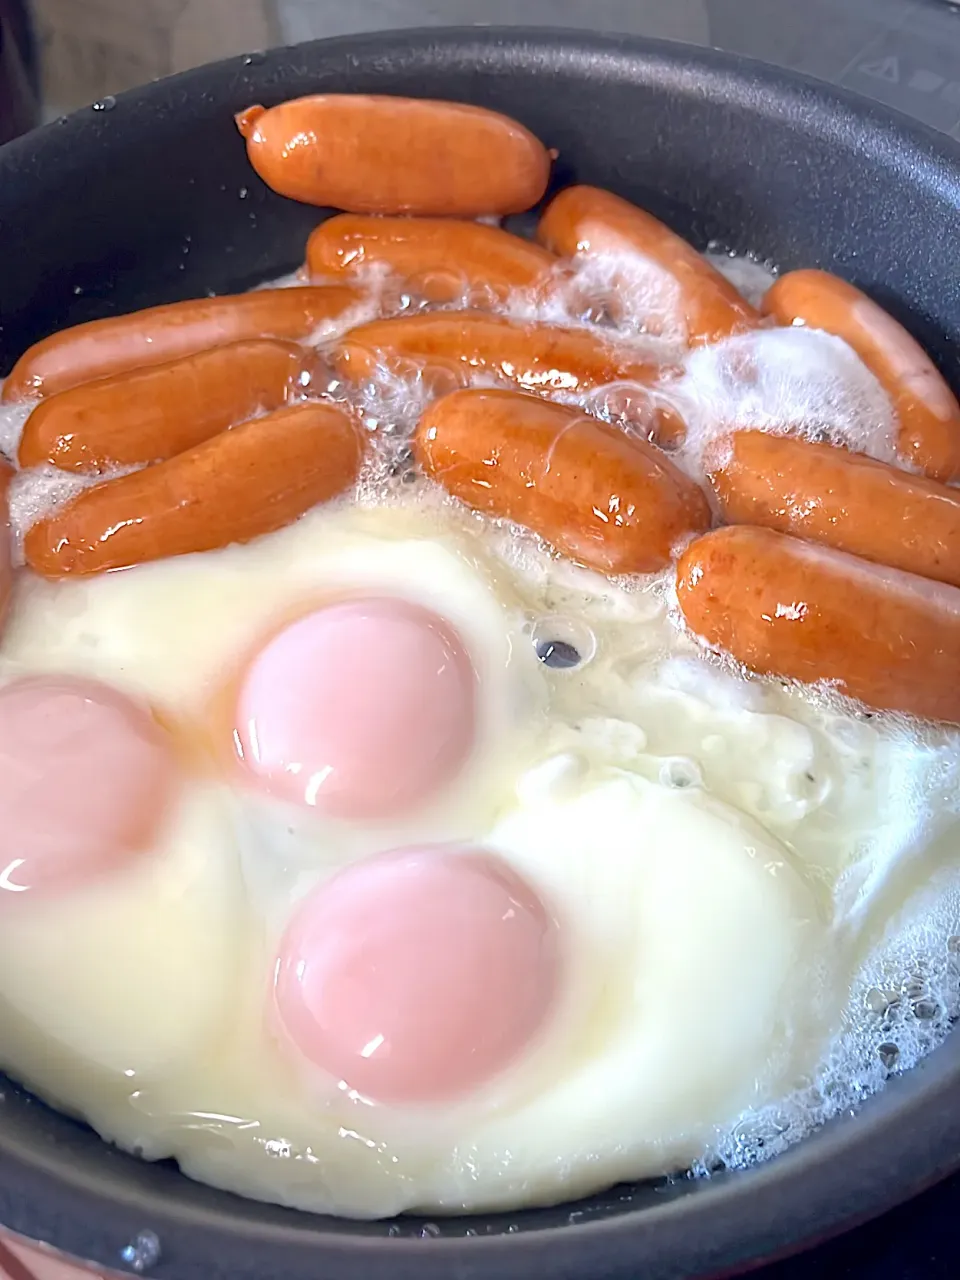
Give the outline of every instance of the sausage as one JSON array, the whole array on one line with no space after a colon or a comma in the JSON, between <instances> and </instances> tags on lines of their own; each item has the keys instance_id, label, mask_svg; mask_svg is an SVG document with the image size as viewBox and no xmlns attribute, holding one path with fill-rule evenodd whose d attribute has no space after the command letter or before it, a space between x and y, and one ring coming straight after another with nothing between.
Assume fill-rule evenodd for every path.
<instances>
[{"instance_id":1,"label":"sausage","mask_svg":"<svg viewBox=\"0 0 960 1280\"><path fill-rule=\"evenodd\" d=\"M467 104L397 97L329 94L299 98L268 109L255 104L235 117L253 167L267 185L281 195L310 204L356 213L470 217L516 213L529 209L544 196L552 160L543 145L519 123L499 113Z\"/></svg>"},{"instance_id":2,"label":"sausage","mask_svg":"<svg viewBox=\"0 0 960 1280\"><path fill-rule=\"evenodd\" d=\"M60 331L29 348L15 366L2 388L2 401L7 402L53 394L95 379L162 363L230 342L268 337L295 340L305 339L326 321L336 319L360 301L360 293L346 286L263 289L244 294L191 300L91 322Z\"/></svg>"},{"instance_id":3,"label":"sausage","mask_svg":"<svg viewBox=\"0 0 960 1280\"><path fill-rule=\"evenodd\" d=\"M872 707L935 720L960 723L960 590L766 529L736 526L719 529L693 542L682 555L677 568L678 601L686 623L697 636L757 672L806 682L833 681L839 691Z\"/></svg>"},{"instance_id":4,"label":"sausage","mask_svg":"<svg viewBox=\"0 0 960 1280\"><path fill-rule=\"evenodd\" d=\"M2 624L7 612L12 591L14 573L11 554L12 535L9 518L8 495L9 484L13 474L12 468L0 460L0 624Z\"/></svg>"},{"instance_id":5,"label":"sausage","mask_svg":"<svg viewBox=\"0 0 960 1280\"><path fill-rule=\"evenodd\" d=\"M656 264L677 293L677 306L690 346L714 343L735 333L758 327L760 315L717 270L686 242L650 214L607 191L588 186L574 186L563 191L550 203L539 222L536 239L551 251L568 258L599 253L638 256ZM651 328L658 322L651 317Z\"/></svg>"},{"instance_id":6,"label":"sausage","mask_svg":"<svg viewBox=\"0 0 960 1280\"><path fill-rule=\"evenodd\" d=\"M126 476L103 482L81 493L58 512L32 525L23 540L26 563L47 578L90 574L249 540L287 525L315 505L342 493L356 480L364 449L359 429L344 412L330 404L315 402L293 405L223 433L167 461Z\"/></svg>"},{"instance_id":7,"label":"sausage","mask_svg":"<svg viewBox=\"0 0 960 1280\"><path fill-rule=\"evenodd\" d=\"M111 466L144 464L170 458L261 412L277 409L307 380L314 355L294 343L266 340L234 343L210 349L185 358L80 385L43 399L27 420L18 449L21 468L49 462L62 469L95 474Z\"/></svg>"},{"instance_id":8,"label":"sausage","mask_svg":"<svg viewBox=\"0 0 960 1280\"><path fill-rule=\"evenodd\" d=\"M891 399L899 422L898 449L899 456L931 478L945 482L960 479L960 404L920 345L885 311L855 287L825 271L803 270L782 275L769 289L762 302L762 311L782 325L802 324L831 333L847 342L878 380Z\"/></svg>"},{"instance_id":9,"label":"sausage","mask_svg":"<svg viewBox=\"0 0 960 1280\"><path fill-rule=\"evenodd\" d=\"M414 452L425 473L471 508L527 526L561 552L594 569L611 574L656 572L668 564L678 540L709 527L710 514L703 492L658 449L572 407L505 390L461 390L432 403L421 419L414 438Z\"/></svg>"},{"instance_id":10,"label":"sausage","mask_svg":"<svg viewBox=\"0 0 960 1280\"><path fill-rule=\"evenodd\" d=\"M455 300L468 290L478 296L473 305L492 305L503 300L514 290L532 289L545 283L557 261L554 255L528 241L500 229L478 223L436 218L383 218L341 214L321 223L309 237L306 256L310 276L351 276L363 267L382 263L430 302L443 303Z\"/></svg>"},{"instance_id":11,"label":"sausage","mask_svg":"<svg viewBox=\"0 0 960 1280\"><path fill-rule=\"evenodd\" d=\"M610 342L585 329L525 323L472 311L425 313L362 324L345 335L333 353L334 366L341 377L354 382L373 375L379 360L396 366L406 361L428 365L436 363L461 369L464 380L477 371L494 374L531 391L575 391L625 379L648 383L664 372L659 366L639 362L629 347Z\"/></svg>"},{"instance_id":12,"label":"sausage","mask_svg":"<svg viewBox=\"0 0 960 1280\"><path fill-rule=\"evenodd\" d=\"M960 491L839 448L757 431L739 431L721 439L707 459L707 473L718 502L720 514L726 523L757 525L802 537L883 564L960 587Z\"/></svg>"}]
</instances>

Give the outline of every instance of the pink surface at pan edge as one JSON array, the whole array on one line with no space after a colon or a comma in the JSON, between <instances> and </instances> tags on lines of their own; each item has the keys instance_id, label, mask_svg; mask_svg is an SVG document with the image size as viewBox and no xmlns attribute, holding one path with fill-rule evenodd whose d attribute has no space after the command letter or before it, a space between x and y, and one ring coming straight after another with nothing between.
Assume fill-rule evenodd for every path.
<instances>
[{"instance_id":1,"label":"pink surface at pan edge","mask_svg":"<svg viewBox=\"0 0 960 1280\"><path fill-rule=\"evenodd\" d=\"M90 1269L84 1265L68 1262L52 1252L40 1247L34 1248L7 1236L0 1238L0 1280L108 1280L108 1273Z\"/></svg>"}]
</instances>

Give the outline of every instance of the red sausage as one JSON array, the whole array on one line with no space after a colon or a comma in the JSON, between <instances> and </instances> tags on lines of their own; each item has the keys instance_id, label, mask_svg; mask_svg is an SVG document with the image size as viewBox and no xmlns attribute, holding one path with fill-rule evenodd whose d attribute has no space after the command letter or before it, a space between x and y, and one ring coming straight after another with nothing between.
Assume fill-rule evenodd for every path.
<instances>
[{"instance_id":1,"label":"red sausage","mask_svg":"<svg viewBox=\"0 0 960 1280\"><path fill-rule=\"evenodd\" d=\"M37 522L27 531L24 546L27 564L38 574L51 578L91 574L173 556L214 549L236 542L245 542L292 522L313 506L343 493L356 479L363 455L363 439L353 420L330 403L310 402L289 407L222 433L165 462L85 490L55 514Z\"/></svg>"},{"instance_id":2,"label":"red sausage","mask_svg":"<svg viewBox=\"0 0 960 1280\"><path fill-rule=\"evenodd\" d=\"M710 513L702 491L656 448L573 408L511 391L462 390L434 402L423 415L415 436L415 453L426 474L472 508L526 525L562 553L605 573L651 573L666 566L679 540L709 527Z\"/></svg>"},{"instance_id":3,"label":"red sausage","mask_svg":"<svg viewBox=\"0 0 960 1280\"><path fill-rule=\"evenodd\" d=\"M380 263L402 279L417 294L436 304L453 301L469 290L474 305L495 305L516 290L529 290L546 282L557 263L555 256L531 242L495 227L452 219L372 217L344 214L330 218L315 229L307 244L307 267L312 277L353 277L361 268Z\"/></svg>"},{"instance_id":4,"label":"red sausage","mask_svg":"<svg viewBox=\"0 0 960 1280\"><path fill-rule=\"evenodd\" d=\"M887 565L960 587L960 491L839 448L757 431L741 431L722 439L707 458L708 474L725 523L759 525L795 535Z\"/></svg>"},{"instance_id":5,"label":"red sausage","mask_svg":"<svg viewBox=\"0 0 960 1280\"><path fill-rule=\"evenodd\" d=\"M537 233L539 242L556 253L570 258L600 253L632 255L648 260L659 266L677 289L680 311L690 345L708 344L757 326L761 319L756 311L719 272L686 242L650 214L607 191L587 186L575 186L564 191L551 202L541 219Z\"/></svg>"},{"instance_id":6,"label":"red sausage","mask_svg":"<svg viewBox=\"0 0 960 1280\"><path fill-rule=\"evenodd\" d=\"M462 103L380 96L324 94L296 99L270 109L255 105L237 115L236 124L247 143L249 160L264 182L277 193L306 203L360 213L469 217L518 213L530 208L542 198L549 177L550 157L541 143L519 123L499 113Z\"/></svg>"},{"instance_id":7,"label":"red sausage","mask_svg":"<svg viewBox=\"0 0 960 1280\"><path fill-rule=\"evenodd\" d=\"M898 450L901 457L932 478L945 482L960 479L960 404L921 346L885 311L855 287L825 271L805 270L786 274L775 282L763 299L762 310L782 325L802 324L834 334L845 341L873 373L891 399L899 421Z\"/></svg>"},{"instance_id":8,"label":"red sausage","mask_svg":"<svg viewBox=\"0 0 960 1280\"><path fill-rule=\"evenodd\" d=\"M354 382L373 374L379 360L392 364L406 361L461 369L465 378L474 372L489 372L529 390L572 391L622 380L649 383L661 374L661 367L638 361L630 347L607 340L586 329L517 322L479 312L466 311L427 313L374 322L352 329L340 342L333 358L339 375Z\"/></svg>"},{"instance_id":9,"label":"red sausage","mask_svg":"<svg viewBox=\"0 0 960 1280\"><path fill-rule=\"evenodd\" d=\"M878 709L896 711L923 718L960 723L960 589L884 567L767 529L737 526L717 530L694 541L681 556L677 572L678 601L691 631L754 671L809 683L834 681L840 692Z\"/></svg>"},{"instance_id":10,"label":"red sausage","mask_svg":"<svg viewBox=\"0 0 960 1280\"><path fill-rule=\"evenodd\" d=\"M168 459L257 414L279 408L309 377L313 354L296 344L272 340L239 342L209 349L185 358L87 383L44 399L28 418L19 447L19 464L25 468L49 461L62 469L96 474L113 466L138 465Z\"/></svg>"},{"instance_id":11,"label":"red sausage","mask_svg":"<svg viewBox=\"0 0 960 1280\"><path fill-rule=\"evenodd\" d=\"M98 378L159 364L233 341L263 338L299 340L308 337L325 321L339 317L361 299L356 290L343 286L262 289L245 294L191 300L95 321L60 331L34 345L22 356L3 385L2 400L6 402L53 394Z\"/></svg>"}]
</instances>

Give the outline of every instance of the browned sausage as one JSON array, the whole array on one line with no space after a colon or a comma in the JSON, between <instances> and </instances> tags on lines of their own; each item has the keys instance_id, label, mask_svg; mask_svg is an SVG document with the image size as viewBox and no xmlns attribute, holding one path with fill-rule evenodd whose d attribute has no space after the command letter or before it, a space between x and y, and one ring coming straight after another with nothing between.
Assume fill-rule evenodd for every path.
<instances>
[{"instance_id":1,"label":"browned sausage","mask_svg":"<svg viewBox=\"0 0 960 1280\"><path fill-rule=\"evenodd\" d=\"M329 94L295 99L268 110L257 104L236 116L237 127L247 142L249 160L263 181L277 193L306 203L358 213L458 216L504 215L528 210L542 198L549 177L550 157L541 143L516 121L498 113L467 104L397 97Z\"/></svg>"},{"instance_id":2,"label":"browned sausage","mask_svg":"<svg viewBox=\"0 0 960 1280\"><path fill-rule=\"evenodd\" d=\"M707 470L725 523L765 526L855 554L866 559L960 587L960 491L836 447L755 431L742 431L723 438L707 457Z\"/></svg>"},{"instance_id":3,"label":"browned sausage","mask_svg":"<svg viewBox=\"0 0 960 1280\"><path fill-rule=\"evenodd\" d=\"M472 508L526 525L558 550L588 566L606 573L652 573L666 566L680 539L709 527L710 515L703 492L656 448L576 409L512 391L462 390L434 402L423 415L415 436L415 452L426 474Z\"/></svg>"},{"instance_id":4,"label":"browned sausage","mask_svg":"<svg viewBox=\"0 0 960 1280\"><path fill-rule=\"evenodd\" d=\"M900 456L930 477L946 482L960 478L960 404L922 348L889 314L853 286L826 272L815 270L789 272L775 282L763 299L762 310L784 326L802 324L828 332L844 340L878 379L892 401L899 422L898 449Z\"/></svg>"},{"instance_id":5,"label":"browned sausage","mask_svg":"<svg viewBox=\"0 0 960 1280\"><path fill-rule=\"evenodd\" d=\"M834 681L839 691L872 707L937 720L960 722L960 590L766 529L737 526L720 529L694 541L681 556L677 572L678 600L686 622L694 633L756 672L812 683Z\"/></svg>"},{"instance_id":6,"label":"browned sausage","mask_svg":"<svg viewBox=\"0 0 960 1280\"><path fill-rule=\"evenodd\" d=\"M28 418L19 446L19 460L22 468L49 462L63 469L96 474L112 466L137 465L171 458L235 424L279 407L308 379L313 354L294 343L264 340L234 343L210 349L182 359L97 380L48 397L40 403Z\"/></svg>"},{"instance_id":7,"label":"browned sausage","mask_svg":"<svg viewBox=\"0 0 960 1280\"><path fill-rule=\"evenodd\" d=\"M640 256L659 266L677 289L679 317L685 325L688 342L692 345L713 343L736 332L756 327L761 319L756 311L723 276L704 260L689 244L648 213L609 192L589 186L567 188L552 201L541 218L537 234L538 241L554 252L567 257L602 253Z\"/></svg>"},{"instance_id":8,"label":"browned sausage","mask_svg":"<svg viewBox=\"0 0 960 1280\"><path fill-rule=\"evenodd\" d=\"M295 405L222 433L168 461L87 489L56 513L30 527L24 541L27 565L47 578L89 574L246 541L289 524L313 506L343 492L356 480L364 448L360 431L346 413L327 403L314 402Z\"/></svg>"},{"instance_id":9,"label":"browned sausage","mask_svg":"<svg viewBox=\"0 0 960 1280\"><path fill-rule=\"evenodd\" d=\"M56 393L95 379L162 363L230 342L258 338L305 339L326 321L337 318L360 300L358 292L343 285L260 290L240 295L191 300L91 322L61 331L30 347L15 366L2 388L2 401L7 402Z\"/></svg>"},{"instance_id":10,"label":"browned sausage","mask_svg":"<svg viewBox=\"0 0 960 1280\"><path fill-rule=\"evenodd\" d=\"M630 347L608 341L585 329L516 322L475 311L427 313L374 322L355 328L343 337L333 357L339 375L354 382L374 374L378 361L452 365L461 368L465 379L473 372L489 372L527 389L549 392L584 389L620 380L650 383L662 373L661 367L639 361Z\"/></svg>"},{"instance_id":11,"label":"browned sausage","mask_svg":"<svg viewBox=\"0 0 960 1280\"><path fill-rule=\"evenodd\" d=\"M513 291L531 289L546 283L557 261L554 255L528 241L492 226L452 219L373 217L343 214L328 219L314 230L307 244L307 267L312 277L353 276L361 269L377 263L386 266L420 296L437 303L454 301L469 290L474 305L493 305L506 299Z\"/></svg>"}]
</instances>

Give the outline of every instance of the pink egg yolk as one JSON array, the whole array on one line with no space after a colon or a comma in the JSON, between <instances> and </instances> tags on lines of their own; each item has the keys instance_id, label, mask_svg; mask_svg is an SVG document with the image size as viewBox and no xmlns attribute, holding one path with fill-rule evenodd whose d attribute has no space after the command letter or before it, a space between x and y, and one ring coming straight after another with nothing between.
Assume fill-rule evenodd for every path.
<instances>
[{"instance_id":1,"label":"pink egg yolk","mask_svg":"<svg viewBox=\"0 0 960 1280\"><path fill-rule=\"evenodd\" d=\"M274 1003L287 1036L306 1059L370 1100L391 1103L431 1102L454 1098L478 1087L516 1060L544 1023L557 997L560 965L556 924L532 889L498 858L482 850L429 847L391 852L360 863L334 876L301 903L283 938L275 970Z\"/></svg>"},{"instance_id":2,"label":"pink egg yolk","mask_svg":"<svg viewBox=\"0 0 960 1280\"><path fill-rule=\"evenodd\" d=\"M144 849L154 836L174 791L176 771L172 750L148 713L117 691L90 680L63 676L26 678L0 688L0 891L55 890L83 882Z\"/></svg>"},{"instance_id":3,"label":"pink egg yolk","mask_svg":"<svg viewBox=\"0 0 960 1280\"><path fill-rule=\"evenodd\" d=\"M403 812L430 798L458 772L472 748L475 730L476 677L462 643L443 618L402 600L385 598L339 602L309 614L282 630L259 652L246 671L237 701L234 741L243 763L275 795L315 808L331 817L351 820L384 818Z\"/></svg>"}]
</instances>

